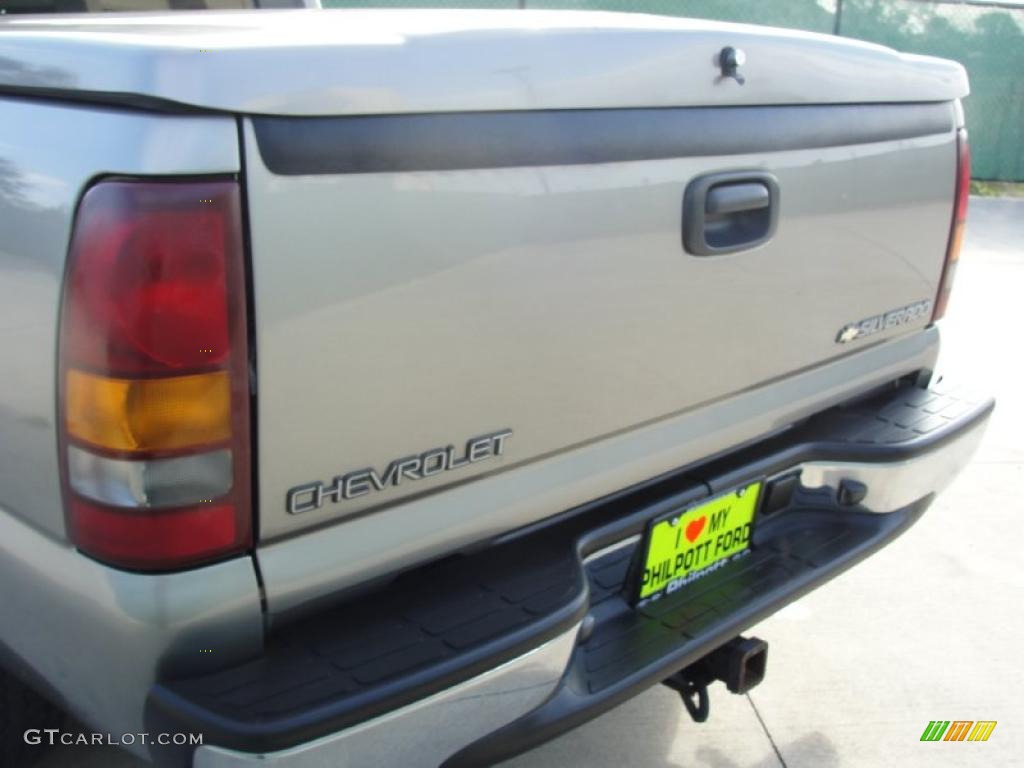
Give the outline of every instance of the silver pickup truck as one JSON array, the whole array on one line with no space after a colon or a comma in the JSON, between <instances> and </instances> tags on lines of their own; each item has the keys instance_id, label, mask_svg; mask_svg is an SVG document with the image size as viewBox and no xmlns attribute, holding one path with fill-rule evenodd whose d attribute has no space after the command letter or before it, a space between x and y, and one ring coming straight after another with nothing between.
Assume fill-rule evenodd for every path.
<instances>
[{"instance_id":1,"label":"silver pickup truck","mask_svg":"<svg viewBox=\"0 0 1024 768\"><path fill-rule=\"evenodd\" d=\"M976 448L994 403L933 376L964 221L970 165L960 100L969 90L962 66L857 42L782 30L635 15L545 12L297 11L4 18L0 23L0 581L0 763L31 762L53 704L140 756L168 766L486 766L556 736L659 682L675 688L695 719L707 717L710 682L742 693L765 676L766 644L742 631L881 548L915 522Z\"/></svg>"}]
</instances>

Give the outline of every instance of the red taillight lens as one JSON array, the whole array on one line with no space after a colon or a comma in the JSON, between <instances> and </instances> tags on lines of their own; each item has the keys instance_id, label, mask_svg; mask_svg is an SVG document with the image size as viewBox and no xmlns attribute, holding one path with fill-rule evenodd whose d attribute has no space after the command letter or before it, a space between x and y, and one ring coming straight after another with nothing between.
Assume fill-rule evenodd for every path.
<instances>
[{"instance_id":1,"label":"red taillight lens","mask_svg":"<svg viewBox=\"0 0 1024 768\"><path fill-rule=\"evenodd\" d=\"M944 316L954 282L965 229L970 187L970 153L966 129L959 129L957 137L957 149L958 153L957 170L953 216L945 261L934 308L933 322Z\"/></svg>"},{"instance_id":2,"label":"red taillight lens","mask_svg":"<svg viewBox=\"0 0 1024 768\"><path fill-rule=\"evenodd\" d=\"M231 182L192 184L113 182L98 185L85 194L77 224L72 254L80 266L68 275L64 352L80 365L121 375L171 374L183 370L197 370L222 365L227 359L229 340L225 243L237 234L228 230L238 208Z\"/></svg>"},{"instance_id":3,"label":"red taillight lens","mask_svg":"<svg viewBox=\"0 0 1024 768\"><path fill-rule=\"evenodd\" d=\"M240 538L234 508L230 505L209 504L204 507L187 507L175 510L164 510L157 514L140 514L134 510L123 510L75 499L73 503L76 543L82 550L114 564L149 570L197 563L235 549Z\"/></svg>"},{"instance_id":4,"label":"red taillight lens","mask_svg":"<svg viewBox=\"0 0 1024 768\"><path fill-rule=\"evenodd\" d=\"M61 322L59 381L63 481L71 536L81 550L110 564L144 570L163 570L190 566L238 552L251 545L248 361L239 191L236 181L104 181L87 190L79 208L69 254Z\"/></svg>"}]
</instances>

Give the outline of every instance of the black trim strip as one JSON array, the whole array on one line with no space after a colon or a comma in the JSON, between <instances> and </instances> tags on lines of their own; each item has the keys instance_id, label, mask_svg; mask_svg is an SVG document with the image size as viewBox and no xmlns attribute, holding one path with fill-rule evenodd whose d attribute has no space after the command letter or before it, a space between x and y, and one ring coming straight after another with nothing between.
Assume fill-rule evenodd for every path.
<instances>
[{"instance_id":1,"label":"black trim strip","mask_svg":"<svg viewBox=\"0 0 1024 768\"><path fill-rule=\"evenodd\" d=\"M664 108L459 113L326 117L253 117L253 124L260 153L267 168L279 175L328 174L469 169L601 163L683 157L725 155L850 145L909 138L953 131L954 115L949 102L901 104Z\"/></svg>"}]
</instances>

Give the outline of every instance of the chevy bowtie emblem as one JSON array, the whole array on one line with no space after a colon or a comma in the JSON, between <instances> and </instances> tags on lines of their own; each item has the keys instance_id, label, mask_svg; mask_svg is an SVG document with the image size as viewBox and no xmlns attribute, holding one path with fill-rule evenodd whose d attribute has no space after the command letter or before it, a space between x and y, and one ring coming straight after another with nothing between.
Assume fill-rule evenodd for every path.
<instances>
[{"instance_id":1,"label":"chevy bowtie emblem","mask_svg":"<svg viewBox=\"0 0 1024 768\"><path fill-rule=\"evenodd\" d=\"M857 322L847 324L840 329L836 337L836 344L846 344L865 337L930 316L932 301L928 298L909 305L891 310L885 313L866 318Z\"/></svg>"},{"instance_id":2,"label":"chevy bowtie emblem","mask_svg":"<svg viewBox=\"0 0 1024 768\"><path fill-rule=\"evenodd\" d=\"M860 335L859 325L847 325L838 333L837 342L844 344L854 340Z\"/></svg>"}]
</instances>

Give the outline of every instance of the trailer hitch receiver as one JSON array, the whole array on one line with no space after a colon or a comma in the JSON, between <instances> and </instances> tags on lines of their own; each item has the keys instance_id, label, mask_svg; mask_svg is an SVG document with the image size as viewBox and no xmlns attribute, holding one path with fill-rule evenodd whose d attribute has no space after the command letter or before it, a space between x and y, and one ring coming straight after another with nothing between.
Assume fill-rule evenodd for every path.
<instances>
[{"instance_id":1,"label":"trailer hitch receiver","mask_svg":"<svg viewBox=\"0 0 1024 768\"><path fill-rule=\"evenodd\" d=\"M663 684L678 692L687 711L695 722L704 722L708 719L710 708L708 686L717 679L723 681L730 692L737 694L745 694L764 679L767 659L767 643L757 638L746 638L738 636L701 659L664 680Z\"/></svg>"}]
</instances>

